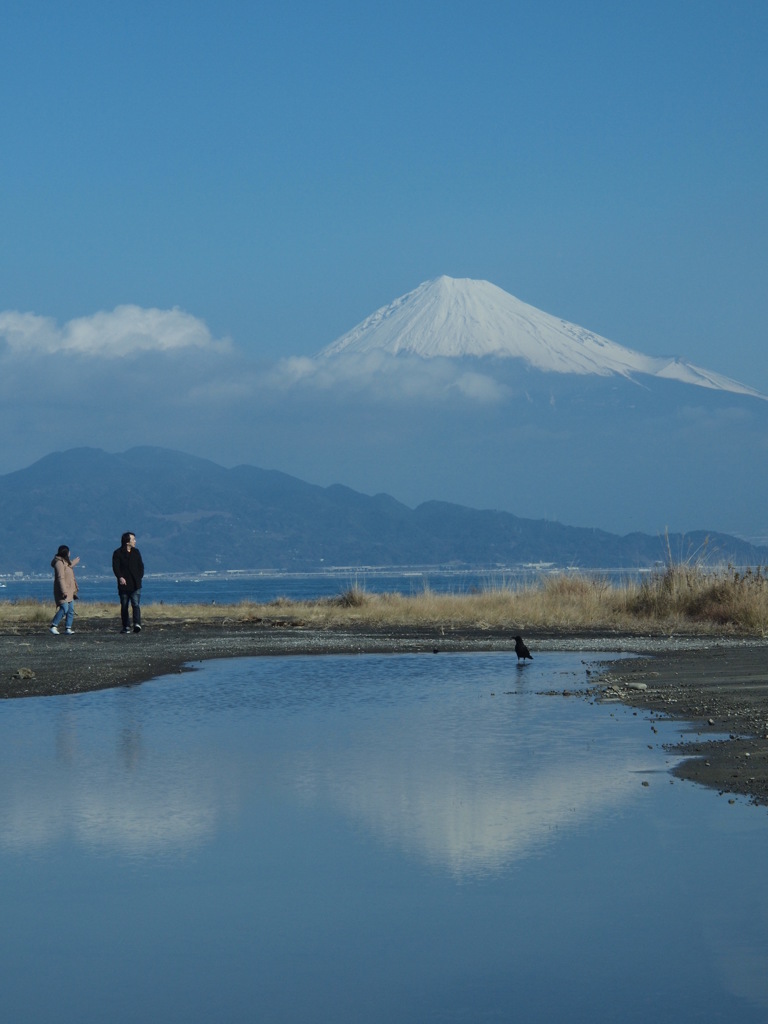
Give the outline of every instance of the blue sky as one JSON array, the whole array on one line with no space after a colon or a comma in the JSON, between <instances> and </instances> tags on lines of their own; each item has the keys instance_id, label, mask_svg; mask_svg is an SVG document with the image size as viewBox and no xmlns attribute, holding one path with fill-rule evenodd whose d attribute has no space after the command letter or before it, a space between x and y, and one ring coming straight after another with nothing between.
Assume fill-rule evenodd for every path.
<instances>
[{"instance_id":1,"label":"blue sky","mask_svg":"<svg viewBox=\"0 0 768 1024\"><path fill-rule=\"evenodd\" d=\"M767 389L768 366L763 354L768 306L766 271L768 139L768 5L752 2L579 3L449 2L212 3L54 4L23 1L5 5L0 122L4 139L0 307L68 320L126 303L166 309L177 305L257 355L311 354L392 298L439 274L488 279L533 305L652 354L677 354Z\"/></svg>"},{"instance_id":2,"label":"blue sky","mask_svg":"<svg viewBox=\"0 0 768 1024\"><path fill-rule=\"evenodd\" d=\"M768 317L766 182L768 178L768 5L758 2L493 2L232 2L48 3L8 0L3 12L0 227L0 311L30 314L59 327L122 307L183 311L251 366L318 351L377 308L439 274L490 280L518 298L650 355L677 355L768 392L765 328ZM94 444L117 447L81 398L80 419ZM37 446L18 447L17 463L65 444L41 428Z\"/></svg>"}]
</instances>

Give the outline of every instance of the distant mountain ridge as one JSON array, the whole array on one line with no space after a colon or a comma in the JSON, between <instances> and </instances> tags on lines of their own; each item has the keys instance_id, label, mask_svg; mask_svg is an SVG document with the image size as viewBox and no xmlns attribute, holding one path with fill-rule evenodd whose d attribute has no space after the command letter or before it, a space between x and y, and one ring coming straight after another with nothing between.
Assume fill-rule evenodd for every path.
<instances>
[{"instance_id":1,"label":"distant mountain ridge","mask_svg":"<svg viewBox=\"0 0 768 1024\"><path fill-rule=\"evenodd\" d=\"M50 454L29 467L0 477L0 573L46 572L58 545L66 542L82 558L81 573L110 574L112 553L125 529L135 531L149 571L182 573L234 569L310 571L333 567L429 565L482 568L512 567L541 562L588 568L652 567L665 557L665 540L640 532L624 536L542 520L523 519L506 512L476 509L432 500L412 509L383 493L371 497L338 484L324 489L277 471L243 465L228 470L210 461L161 448L141 447L113 455L91 447ZM720 533L697 532L667 538L674 556L694 553L714 563L768 564L768 550Z\"/></svg>"},{"instance_id":2,"label":"distant mountain ridge","mask_svg":"<svg viewBox=\"0 0 768 1024\"><path fill-rule=\"evenodd\" d=\"M379 309L319 353L321 359L377 353L396 357L408 355L429 359L489 358L521 360L531 368L548 373L635 376L649 376L768 400L768 396L727 377L675 358L651 357L622 346L588 330L532 307L489 282L443 276L427 282Z\"/></svg>"}]
</instances>

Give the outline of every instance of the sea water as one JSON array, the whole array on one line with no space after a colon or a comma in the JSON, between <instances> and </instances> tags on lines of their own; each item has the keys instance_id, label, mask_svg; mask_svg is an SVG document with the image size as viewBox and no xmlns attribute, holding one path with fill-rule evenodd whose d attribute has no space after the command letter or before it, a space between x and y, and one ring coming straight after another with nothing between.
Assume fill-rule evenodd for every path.
<instances>
[{"instance_id":1,"label":"sea water","mask_svg":"<svg viewBox=\"0 0 768 1024\"><path fill-rule=\"evenodd\" d=\"M336 597L355 587L369 593L395 593L417 595L425 592L465 594L514 587L543 580L554 572L547 566L498 570L413 569L396 571L353 567L324 572L213 572L197 575L147 574L143 581L142 602L146 603L237 603L243 601L267 603L283 598L301 601ZM0 577L0 602L30 599L52 602L53 577L51 572L34 577ZM88 601L116 601L116 582L113 576L90 576L77 571L80 597ZM628 580L636 580L647 573L622 569L578 570L579 575L609 580L618 585Z\"/></svg>"},{"instance_id":2,"label":"sea water","mask_svg":"<svg viewBox=\"0 0 768 1024\"><path fill-rule=\"evenodd\" d=\"M672 778L665 743L679 739L681 727L622 707L596 704L587 683L598 655L544 652L520 669L513 655L495 653L257 658L205 663L197 671L100 693L2 702L0 706L0 871L2 894L0 1020L58 1024L166 1022L425 1022L548 1021L764 1022L768 1017L768 893L764 880L768 819L764 810Z\"/></svg>"}]
</instances>

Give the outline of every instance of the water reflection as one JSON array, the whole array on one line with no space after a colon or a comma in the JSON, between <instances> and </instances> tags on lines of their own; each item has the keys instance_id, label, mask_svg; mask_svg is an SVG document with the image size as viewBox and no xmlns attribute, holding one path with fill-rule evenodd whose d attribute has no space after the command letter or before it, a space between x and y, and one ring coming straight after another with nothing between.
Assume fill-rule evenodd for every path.
<instances>
[{"instance_id":1,"label":"water reflection","mask_svg":"<svg viewBox=\"0 0 768 1024\"><path fill-rule=\"evenodd\" d=\"M406 712L380 710L374 722L362 721L341 744L336 736L318 735L310 748L293 753L282 766L283 774L308 803L333 806L378 837L460 877L496 870L556 837L560 831L627 803L639 794L635 772L659 761L638 757L637 746L626 745L617 730L599 744L565 724L572 713L583 722L585 708L563 707L563 697L550 697L544 720L538 720L529 695L499 694L494 698L486 691L478 694L471 716L456 707L442 694L433 695L429 702L409 706Z\"/></svg>"},{"instance_id":2,"label":"water reflection","mask_svg":"<svg viewBox=\"0 0 768 1024\"><path fill-rule=\"evenodd\" d=\"M208 664L200 671L118 691L48 700L5 701L0 709L0 877L5 879L0 953L5 969L0 995L0 1019L79 1024L266 1020L318 1024L507 1020L764 1022L768 1010L768 895L762 883L767 823L764 813L689 785L671 784L661 742L674 732L630 712L590 706L584 696L564 697L585 681L585 667L575 655L542 655L518 673L507 655L258 659Z\"/></svg>"},{"instance_id":3,"label":"water reflection","mask_svg":"<svg viewBox=\"0 0 768 1024\"><path fill-rule=\"evenodd\" d=\"M134 854L188 847L213 836L220 822L247 804L254 785L293 793L301 803L340 813L375 836L459 877L497 870L550 840L558 832L638 797L635 771L647 767L636 746L617 728L598 740L588 731L599 719L573 697L551 696L533 701L542 684L575 685L585 670L571 668L573 655L550 655L514 673L506 656L403 657L396 663L389 658L313 659L276 659L208 665L203 675L95 696L50 701L41 717L52 738L53 759L44 760L45 741L36 720L35 770L6 746L5 791L0 810L0 841L6 849L22 849L68 839L88 845Z\"/></svg>"},{"instance_id":4,"label":"water reflection","mask_svg":"<svg viewBox=\"0 0 768 1024\"><path fill-rule=\"evenodd\" d=\"M110 700L112 715L100 713L93 699L54 699L27 723L30 732L18 734L3 746L2 770L4 782L0 810L0 847L20 852L69 841L122 853L143 854L187 847L211 836L231 804L227 786L189 751L179 748L168 749L145 740L137 700L127 691ZM46 748L53 754L46 759Z\"/></svg>"}]
</instances>

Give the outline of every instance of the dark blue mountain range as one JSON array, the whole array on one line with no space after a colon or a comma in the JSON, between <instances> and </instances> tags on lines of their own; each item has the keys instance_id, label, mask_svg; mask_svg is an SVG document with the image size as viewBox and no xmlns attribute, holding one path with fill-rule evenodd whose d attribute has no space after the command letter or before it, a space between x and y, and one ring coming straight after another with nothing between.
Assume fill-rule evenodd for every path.
<instances>
[{"instance_id":1,"label":"dark blue mountain range","mask_svg":"<svg viewBox=\"0 0 768 1024\"><path fill-rule=\"evenodd\" d=\"M59 544L65 543L82 558L81 573L111 573L111 554L126 529L135 532L149 570L178 573L233 569L316 570L337 566L397 566L510 567L543 562L586 568L636 568L652 566L671 556L720 564L756 565L768 563L768 550L723 534L702 532L664 537L636 533L624 536L542 520L523 519L509 513L431 501L412 509L385 494L369 496L340 485L323 488L277 471L242 465L229 470L207 460L160 448L140 447L116 455L88 447L50 454L27 468L0 477L0 573L45 572Z\"/></svg>"}]
</instances>

